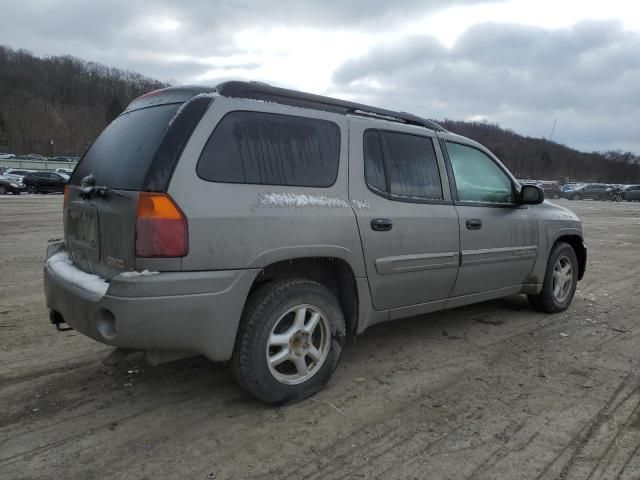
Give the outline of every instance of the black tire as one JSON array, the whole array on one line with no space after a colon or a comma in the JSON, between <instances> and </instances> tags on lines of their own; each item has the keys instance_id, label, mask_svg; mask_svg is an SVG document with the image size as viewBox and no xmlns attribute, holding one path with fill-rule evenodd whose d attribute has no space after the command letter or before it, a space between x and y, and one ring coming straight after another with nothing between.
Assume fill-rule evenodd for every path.
<instances>
[{"instance_id":1,"label":"black tire","mask_svg":"<svg viewBox=\"0 0 640 480\"><path fill-rule=\"evenodd\" d=\"M244 309L237 335L231 366L235 378L242 388L263 402L274 405L280 405L297 402L310 396L322 388L328 381L336 367L340 357L345 337L345 323L343 313L335 296L325 287L319 283L304 279L289 279L270 282L256 289L250 296ZM313 375L306 381L296 384L286 384L277 379L271 371L267 361L268 343L272 330L286 312L300 305L312 305L318 308L327 320L330 331L326 356Z\"/></svg>"},{"instance_id":2,"label":"black tire","mask_svg":"<svg viewBox=\"0 0 640 480\"><path fill-rule=\"evenodd\" d=\"M27 188L27 192L33 194L39 193L38 192L37 188L33 185L29 185Z\"/></svg>"},{"instance_id":3,"label":"black tire","mask_svg":"<svg viewBox=\"0 0 640 480\"><path fill-rule=\"evenodd\" d=\"M8 190L6 186L4 185L0 185L0 195L4 195L8 193Z\"/></svg>"},{"instance_id":4,"label":"black tire","mask_svg":"<svg viewBox=\"0 0 640 480\"><path fill-rule=\"evenodd\" d=\"M528 295L528 299L531 306L540 311L548 313L556 313L566 310L570 304L574 296L577 285L578 275L578 261L574 249L568 244L564 242L557 242L553 248L548 258L543 285L541 293L537 295ZM572 284L568 293L568 296L560 301L556 298L553 292L553 278L554 268L559 258L564 258L568 259L571 265L572 275Z\"/></svg>"},{"instance_id":5,"label":"black tire","mask_svg":"<svg viewBox=\"0 0 640 480\"><path fill-rule=\"evenodd\" d=\"M574 197L574 199L578 200L582 200L583 198L581 194L576 194Z\"/></svg>"}]
</instances>

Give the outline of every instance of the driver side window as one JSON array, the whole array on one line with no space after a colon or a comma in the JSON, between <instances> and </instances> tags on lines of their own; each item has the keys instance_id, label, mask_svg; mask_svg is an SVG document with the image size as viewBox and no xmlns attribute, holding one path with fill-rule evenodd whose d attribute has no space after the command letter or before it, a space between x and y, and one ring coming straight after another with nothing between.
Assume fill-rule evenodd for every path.
<instances>
[{"instance_id":1,"label":"driver side window","mask_svg":"<svg viewBox=\"0 0 640 480\"><path fill-rule=\"evenodd\" d=\"M473 202L508 204L514 203L514 197L511 180L505 173L491 158L481 151L469 146L447 141L446 145L454 176L459 200Z\"/></svg>"}]
</instances>

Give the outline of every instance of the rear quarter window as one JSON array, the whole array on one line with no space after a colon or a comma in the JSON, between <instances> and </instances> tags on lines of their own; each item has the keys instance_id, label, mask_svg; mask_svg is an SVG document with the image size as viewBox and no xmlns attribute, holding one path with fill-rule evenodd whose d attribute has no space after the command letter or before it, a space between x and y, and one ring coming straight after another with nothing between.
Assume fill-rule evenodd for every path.
<instances>
[{"instance_id":1,"label":"rear quarter window","mask_svg":"<svg viewBox=\"0 0 640 480\"><path fill-rule=\"evenodd\" d=\"M328 187L334 184L338 171L340 148L340 130L336 124L326 120L260 112L236 111L228 114L218 123L203 149L197 165L197 173L200 178L214 182L317 187Z\"/></svg>"}]
</instances>

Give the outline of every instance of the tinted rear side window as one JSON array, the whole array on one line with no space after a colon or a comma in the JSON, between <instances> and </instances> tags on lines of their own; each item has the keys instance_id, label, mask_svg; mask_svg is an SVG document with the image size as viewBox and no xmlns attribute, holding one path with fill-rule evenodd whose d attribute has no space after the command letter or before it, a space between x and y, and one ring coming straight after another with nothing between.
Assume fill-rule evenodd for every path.
<instances>
[{"instance_id":1,"label":"tinted rear side window","mask_svg":"<svg viewBox=\"0 0 640 480\"><path fill-rule=\"evenodd\" d=\"M383 193L387 192L385 171L384 166L384 162L381 145L381 141L379 137L379 131L375 130L367 130L364 134L364 153L365 179L368 186L375 190Z\"/></svg>"},{"instance_id":2,"label":"tinted rear side window","mask_svg":"<svg viewBox=\"0 0 640 480\"><path fill-rule=\"evenodd\" d=\"M388 171L391 194L406 197L412 197L426 199L442 199L443 195L435 151L432 140L426 137L386 131L382 132L385 156L388 160Z\"/></svg>"},{"instance_id":3,"label":"tinted rear side window","mask_svg":"<svg viewBox=\"0 0 640 480\"><path fill-rule=\"evenodd\" d=\"M365 178L368 186L375 191L381 191L390 195L391 199L398 198L409 200L443 200L443 194L435 150L431 138L416 135L387 131L367 130L364 137ZM388 181L388 188L385 180L386 176Z\"/></svg>"},{"instance_id":4,"label":"tinted rear side window","mask_svg":"<svg viewBox=\"0 0 640 480\"><path fill-rule=\"evenodd\" d=\"M120 115L107 127L88 150L74 171L70 183L78 185L83 177L92 174L95 178L97 185L126 190L140 190L155 153L172 119L176 113L180 104L166 104L137 110Z\"/></svg>"},{"instance_id":5,"label":"tinted rear side window","mask_svg":"<svg viewBox=\"0 0 640 480\"><path fill-rule=\"evenodd\" d=\"M259 112L238 111L227 114L216 127L204 148L197 165L197 174L205 180L217 182L318 187L330 187L335 181L338 170L340 146L340 131L335 123L317 119Z\"/></svg>"}]
</instances>

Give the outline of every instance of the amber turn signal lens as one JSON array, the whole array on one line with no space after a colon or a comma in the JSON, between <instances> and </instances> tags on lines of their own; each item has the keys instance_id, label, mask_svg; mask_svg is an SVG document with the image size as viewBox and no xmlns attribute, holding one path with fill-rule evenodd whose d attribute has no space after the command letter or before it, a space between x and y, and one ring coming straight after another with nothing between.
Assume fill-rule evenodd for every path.
<instances>
[{"instance_id":1,"label":"amber turn signal lens","mask_svg":"<svg viewBox=\"0 0 640 480\"><path fill-rule=\"evenodd\" d=\"M153 218L177 220L182 218L182 214L169 196L165 194L142 192L139 195L137 211L137 218Z\"/></svg>"},{"instance_id":2,"label":"amber turn signal lens","mask_svg":"<svg viewBox=\"0 0 640 480\"><path fill-rule=\"evenodd\" d=\"M188 228L186 218L168 194L160 193L140 192L138 199L136 226L136 256L141 257L178 257L185 256L188 251Z\"/></svg>"}]
</instances>

